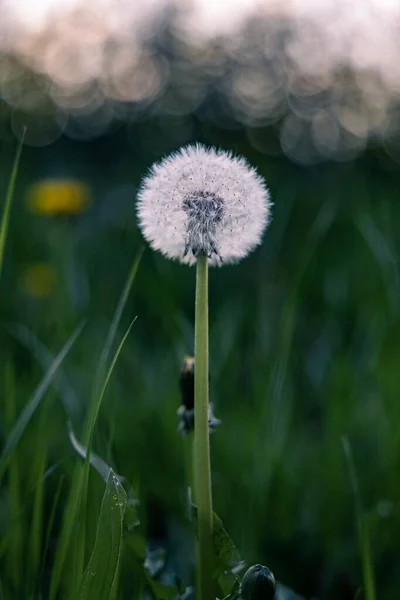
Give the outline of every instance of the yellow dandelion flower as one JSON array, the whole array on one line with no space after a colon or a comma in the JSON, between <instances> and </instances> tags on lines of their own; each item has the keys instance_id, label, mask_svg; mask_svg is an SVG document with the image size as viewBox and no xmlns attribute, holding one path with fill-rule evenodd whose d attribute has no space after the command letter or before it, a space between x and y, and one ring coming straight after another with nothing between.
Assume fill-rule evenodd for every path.
<instances>
[{"instance_id":1,"label":"yellow dandelion flower","mask_svg":"<svg viewBox=\"0 0 400 600\"><path fill-rule=\"evenodd\" d=\"M68 179L46 179L38 182L32 185L28 195L28 206L32 212L50 216L65 215L73 215L81 213L87 209L90 203L90 192L88 186L78 180Z\"/></svg>"},{"instance_id":2,"label":"yellow dandelion flower","mask_svg":"<svg viewBox=\"0 0 400 600\"><path fill-rule=\"evenodd\" d=\"M55 271L49 264L37 262L26 268L20 280L20 289L26 294L36 299L41 299L47 297L53 293L57 283L57 276Z\"/></svg>"}]
</instances>

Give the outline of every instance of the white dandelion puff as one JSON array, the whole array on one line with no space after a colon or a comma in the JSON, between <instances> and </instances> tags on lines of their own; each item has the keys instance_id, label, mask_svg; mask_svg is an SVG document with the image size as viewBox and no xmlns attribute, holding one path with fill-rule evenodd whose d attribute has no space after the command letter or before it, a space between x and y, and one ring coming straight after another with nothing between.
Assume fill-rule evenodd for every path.
<instances>
[{"instance_id":1,"label":"white dandelion puff","mask_svg":"<svg viewBox=\"0 0 400 600\"><path fill-rule=\"evenodd\" d=\"M230 153L196 144L185 147L154 165L149 174L144 179L138 195L137 212L143 235L153 248L160 251L166 256L188 264L195 264L198 254L208 255L210 265L219 265L236 262L245 256L261 242L262 235L268 222L271 203L269 193L263 180L244 158L234 156Z\"/></svg>"}]
</instances>

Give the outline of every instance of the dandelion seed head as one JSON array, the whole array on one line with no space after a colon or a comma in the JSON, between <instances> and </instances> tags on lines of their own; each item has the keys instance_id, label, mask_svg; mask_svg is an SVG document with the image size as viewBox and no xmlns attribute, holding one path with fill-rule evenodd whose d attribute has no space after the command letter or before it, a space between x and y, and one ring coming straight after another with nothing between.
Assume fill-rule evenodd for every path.
<instances>
[{"instance_id":1,"label":"dandelion seed head","mask_svg":"<svg viewBox=\"0 0 400 600\"><path fill-rule=\"evenodd\" d=\"M244 158L234 156L230 153L196 144L185 147L154 165L149 174L144 179L138 195L137 214L143 234L152 247L167 256L187 264L195 264L198 254L207 254L210 265L219 265L236 262L245 256L259 244L268 221L271 203L268 191L263 180Z\"/></svg>"}]
</instances>

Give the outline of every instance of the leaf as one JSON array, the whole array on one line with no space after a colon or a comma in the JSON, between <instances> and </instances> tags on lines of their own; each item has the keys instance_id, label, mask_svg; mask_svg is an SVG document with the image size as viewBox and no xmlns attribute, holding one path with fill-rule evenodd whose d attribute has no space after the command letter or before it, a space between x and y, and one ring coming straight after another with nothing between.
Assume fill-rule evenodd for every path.
<instances>
[{"instance_id":1,"label":"leaf","mask_svg":"<svg viewBox=\"0 0 400 600\"><path fill-rule=\"evenodd\" d=\"M83 467L77 465L74 473L69 495L64 512L63 527L57 549L52 575L49 596L49 600L55 600L63 571L64 565L71 542L73 530L79 510L86 506L92 439L98 415L106 389L115 365L124 343L128 336L134 322L133 320L119 345L106 375L98 399L93 395L89 411L89 415L86 426L84 438L85 450L85 461ZM80 531L81 538L78 551L74 553L75 563L79 573L83 572L84 536L84 531ZM75 579L80 581L80 576Z\"/></svg>"},{"instance_id":2,"label":"leaf","mask_svg":"<svg viewBox=\"0 0 400 600\"><path fill-rule=\"evenodd\" d=\"M221 589L224 596L228 595L231 591L237 579L237 573L243 569L246 563L240 561L240 554L223 525L222 521L214 511L213 514L213 536L214 558L214 577ZM192 513L195 524L196 533L197 535L197 506L192 503Z\"/></svg>"},{"instance_id":3,"label":"leaf","mask_svg":"<svg viewBox=\"0 0 400 600\"><path fill-rule=\"evenodd\" d=\"M129 533L133 531L140 523L137 508L139 501L132 488L128 488L126 493L127 493L126 505L124 519L124 529ZM102 458L92 451L90 455L90 464L97 472L101 476L106 484L111 468ZM68 433L71 444L80 457L84 460L86 460L87 452L86 447L77 440L70 422L68 425ZM121 484L125 484L125 477L114 472L114 474Z\"/></svg>"},{"instance_id":4,"label":"leaf","mask_svg":"<svg viewBox=\"0 0 400 600\"><path fill-rule=\"evenodd\" d=\"M101 476L105 483L107 483L108 478L111 467L100 457L92 451L90 454L90 464L98 473ZM68 435L71 443L74 449L80 457L86 460L87 454L87 450L85 446L79 442L74 433L70 422L68 425ZM122 484L123 482L123 477L117 474L115 475Z\"/></svg>"},{"instance_id":5,"label":"leaf","mask_svg":"<svg viewBox=\"0 0 400 600\"><path fill-rule=\"evenodd\" d=\"M89 410L89 418L85 432L84 437L86 456L84 462L81 481L76 485L79 489L79 493L76 497L77 502L76 507L72 507L71 510L76 510L81 512L80 517L84 522L86 518L87 501L91 452L93 438L95 427L102 402L115 365L124 344L136 319L136 317L131 323L122 340L115 354L108 371L98 399L94 398L94 402ZM83 571L85 547L85 530L82 529L78 532L77 547L74 552L74 557L75 579L79 581ZM66 534L71 535L71 528Z\"/></svg>"},{"instance_id":6,"label":"leaf","mask_svg":"<svg viewBox=\"0 0 400 600\"><path fill-rule=\"evenodd\" d=\"M120 557L123 532L123 523L126 504L126 493L113 471L110 469L100 511L95 543L91 557L85 571L79 596L80 600L109 600L112 596Z\"/></svg>"},{"instance_id":7,"label":"leaf","mask_svg":"<svg viewBox=\"0 0 400 600\"><path fill-rule=\"evenodd\" d=\"M236 580L229 594L223 599L226 600L239 600L240 598L240 594L239 592L240 588L240 584L238 580Z\"/></svg>"},{"instance_id":8,"label":"leaf","mask_svg":"<svg viewBox=\"0 0 400 600\"><path fill-rule=\"evenodd\" d=\"M94 399L99 395L102 382L105 377L107 364L110 354L112 346L116 337L118 327L134 281L142 257L144 252L144 247L142 247L138 253L133 263L113 316L107 336L99 361L96 371L93 392ZM95 399L91 402L95 404Z\"/></svg>"},{"instance_id":9,"label":"leaf","mask_svg":"<svg viewBox=\"0 0 400 600\"><path fill-rule=\"evenodd\" d=\"M176 600L177 596L177 589L175 585L171 585L158 581L154 579L149 575L147 575L147 581L151 594L155 600Z\"/></svg>"},{"instance_id":10,"label":"leaf","mask_svg":"<svg viewBox=\"0 0 400 600\"><path fill-rule=\"evenodd\" d=\"M132 549L138 559L139 563L144 564L146 556L147 550L147 544L146 540L142 534L135 532L130 534L125 532L124 542Z\"/></svg>"},{"instance_id":11,"label":"leaf","mask_svg":"<svg viewBox=\"0 0 400 600\"><path fill-rule=\"evenodd\" d=\"M75 330L49 367L37 388L22 411L5 444L0 460L0 480L6 469L12 452L18 443L26 428L30 420L38 407L57 371L63 361L82 331L84 325L82 322Z\"/></svg>"},{"instance_id":12,"label":"leaf","mask_svg":"<svg viewBox=\"0 0 400 600\"><path fill-rule=\"evenodd\" d=\"M213 541L215 558L215 562L214 566L216 573L220 574L227 570L230 570L240 562L240 556L238 551L232 540L223 525L222 521L214 511L213 513Z\"/></svg>"}]
</instances>

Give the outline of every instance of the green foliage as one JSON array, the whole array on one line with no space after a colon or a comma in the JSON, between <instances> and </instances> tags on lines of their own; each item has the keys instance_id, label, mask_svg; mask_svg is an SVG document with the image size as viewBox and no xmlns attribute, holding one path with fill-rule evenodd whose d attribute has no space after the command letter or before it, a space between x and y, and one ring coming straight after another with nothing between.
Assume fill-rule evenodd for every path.
<instances>
[{"instance_id":1,"label":"green foliage","mask_svg":"<svg viewBox=\"0 0 400 600\"><path fill-rule=\"evenodd\" d=\"M95 544L83 577L82 586L79 595L80 600L110 600L115 597L115 592L117 585L116 580L123 538L123 524L126 505L126 493L118 479L110 468L99 517Z\"/></svg>"},{"instance_id":2,"label":"green foliage","mask_svg":"<svg viewBox=\"0 0 400 600\"><path fill-rule=\"evenodd\" d=\"M372 559L369 532L368 523L362 507L359 485L350 444L348 439L344 437L342 441L343 446L348 465L350 481L354 496L355 510L358 538L362 561L363 570L364 592L366 600L376 600L375 581L374 571Z\"/></svg>"},{"instance_id":3,"label":"green foliage","mask_svg":"<svg viewBox=\"0 0 400 600\"><path fill-rule=\"evenodd\" d=\"M193 353L194 272L146 251L129 285L142 242L135 226L133 188L157 151L142 151L140 144L159 123L143 121L132 126L129 136L138 140L138 148L128 148L121 132L87 146L60 141L61 163L53 147L23 151L15 190L0 293L0 442L3 474L0 491L0 600L69 600L77 597L95 545L105 483L103 477L112 467L127 493L115 600L139 600L145 591L157 600L183 596L194 582L194 557L185 501L185 473L190 471L190 444L178 434L179 366L184 355ZM249 131L212 129L182 116L185 129L196 139L242 152L266 175L274 199L273 220L262 247L241 264L210 271L210 399L223 423L211 437L214 506L247 564L266 563L279 580L307 598L330 600L373 589L380 600L392 600L400 588L397 562L400 514L397 509L399 456L398 350L399 346L398 273L400 206L397 199L400 180L398 167L373 149L356 163L300 169L281 157L261 154L247 143ZM53 174L67 162L72 173L91 182L95 200L86 214L67 218L50 218L29 213L24 200L34 179ZM25 270L35 261L45 262L57 273L57 286L45 297L32 296L23 284ZM354 500L341 447L342 436L350 438L359 491L363 501L361 537L354 525ZM150 549L161 546L165 549L165 563L154 580L145 565ZM134 335L128 335L99 406L98 401L119 342L135 315ZM81 320L86 320L85 329L54 370L55 355ZM227 596L242 573L229 571L219 597ZM0 163L1 181L8 182L14 149L10 148L10 163ZM107 162L107 169L99 168L99 159L89 158L89 147ZM257 138L273 136L272 129L257 128ZM89 453L87 425L92 422L96 414ZM82 496L84 468L88 469L86 499ZM160 134L163 149L172 150L172 143ZM221 556L229 556L230 546L222 542ZM66 545L65 522L71 532ZM221 574L229 559L221 559Z\"/></svg>"},{"instance_id":4,"label":"green foliage","mask_svg":"<svg viewBox=\"0 0 400 600\"><path fill-rule=\"evenodd\" d=\"M10 177L8 188L6 194L3 210L0 220L0 277L1 277L3 265L6 241L9 224L14 193L15 184L18 172L20 160L26 130L25 128L19 141Z\"/></svg>"},{"instance_id":5,"label":"green foliage","mask_svg":"<svg viewBox=\"0 0 400 600\"><path fill-rule=\"evenodd\" d=\"M223 525L222 522L214 510L213 515L213 528L212 533L214 557L214 579L220 591L225 596L230 592L238 579L237 574L243 569L244 565L240 559L240 555L236 547ZM191 509L196 535L198 534L198 521L197 517L198 513L197 506L191 503Z\"/></svg>"},{"instance_id":6,"label":"green foliage","mask_svg":"<svg viewBox=\"0 0 400 600\"><path fill-rule=\"evenodd\" d=\"M39 405L52 381L52 380L61 364L81 333L84 325L80 324L72 334L56 357L43 377L40 383L22 411L15 424L6 441L0 457L0 481L8 464L10 457L24 432L28 424Z\"/></svg>"},{"instance_id":7,"label":"green foliage","mask_svg":"<svg viewBox=\"0 0 400 600\"><path fill-rule=\"evenodd\" d=\"M64 516L62 535L57 550L57 554L51 582L50 599L55 598L60 584L62 570L72 541L73 531L77 519L82 518L83 525L79 530L74 553L74 578L71 583L74 595L76 588L76 582L80 580L84 558L86 541L85 528L89 473L89 468L91 461L91 449L94 431L101 405L116 362L133 325L134 321L132 321L117 349L100 388L97 387L98 377L95 382L97 394L93 394L91 403L89 407L89 415L86 425L84 436L85 443L84 447L85 457L83 468L78 464L75 469L74 476ZM131 270L126 284L114 315L100 361L100 370L97 377L103 376L103 367L106 363L128 295L135 277L140 259L140 255L135 261ZM99 465L99 461L95 459L95 464Z\"/></svg>"}]
</instances>

